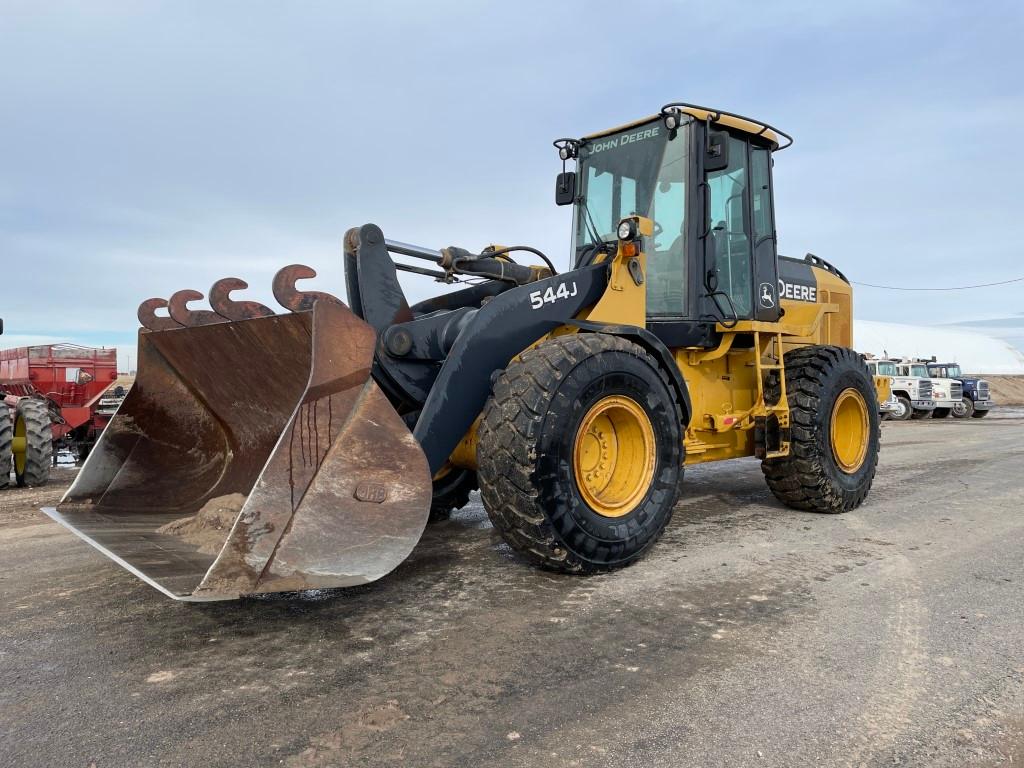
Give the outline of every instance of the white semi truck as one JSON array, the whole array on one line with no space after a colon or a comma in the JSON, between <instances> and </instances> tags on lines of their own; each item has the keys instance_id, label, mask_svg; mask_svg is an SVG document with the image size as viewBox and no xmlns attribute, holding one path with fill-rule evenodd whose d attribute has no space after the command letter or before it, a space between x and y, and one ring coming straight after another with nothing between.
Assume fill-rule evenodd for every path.
<instances>
[{"instance_id":1,"label":"white semi truck","mask_svg":"<svg viewBox=\"0 0 1024 768\"><path fill-rule=\"evenodd\" d=\"M935 418L946 418L957 407L961 406L963 394L963 385L958 379L931 377L927 363L919 360L906 359L896 363L896 368L899 375L904 376L929 378L931 382L932 398L935 404L931 415Z\"/></svg>"},{"instance_id":2,"label":"white semi truck","mask_svg":"<svg viewBox=\"0 0 1024 768\"><path fill-rule=\"evenodd\" d=\"M882 359L867 359L866 364L873 375L883 375L892 377L892 392L900 406L890 414L890 418L900 420L929 418L936 407L932 391L932 381L927 375L927 367L923 365L925 376L909 372L903 373L899 370L900 362Z\"/></svg>"}]
</instances>

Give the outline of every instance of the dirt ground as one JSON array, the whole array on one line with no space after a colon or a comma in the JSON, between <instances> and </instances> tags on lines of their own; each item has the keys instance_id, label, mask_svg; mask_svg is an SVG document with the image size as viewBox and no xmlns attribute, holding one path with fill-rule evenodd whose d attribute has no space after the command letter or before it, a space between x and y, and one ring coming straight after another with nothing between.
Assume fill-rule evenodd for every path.
<instances>
[{"instance_id":1,"label":"dirt ground","mask_svg":"<svg viewBox=\"0 0 1024 768\"><path fill-rule=\"evenodd\" d=\"M40 488L16 488L13 483L10 488L0 491L0 526L5 528L23 525L37 525L41 522L39 508L45 506L53 506L58 502L77 474L77 469L54 468L51 472L50 484Z\"/></svg>"},{"instance_id":2,"label":"dirt ground","mask_svg":"<svg viewBox=\"0 0 1024 768\"><path fill-rule=\"evenodd\" d=\"M985 375L982 377L990 382L991 396L997 404L1024 406L1024 376L1015 376Z\"/></svg>"},{"instance_id":3,"label":"dirt ground","mask_svg":"<svg viewBox=\"0 0 1024 768\"><path fill-rule=\"evenodd\" d=\"M61 470L47 489L0 493L0 767L284 766L290 768L341 766L552 766L675 768L682 766L1024 766L1024 409L1002 408L983 420L886 422L876 484L864 507L843 516L820 516L783 509L768 493L756 460L743 460L688 469L684 496L664 537L647 558L624 570L588 579L552 575L522 564L494 534L477 499L451 521L431 526L410 559L385 579L366 587L214 604L181 604L162 596L35 511L57 500L72 474Z\"/></svg>"}]
</instances>

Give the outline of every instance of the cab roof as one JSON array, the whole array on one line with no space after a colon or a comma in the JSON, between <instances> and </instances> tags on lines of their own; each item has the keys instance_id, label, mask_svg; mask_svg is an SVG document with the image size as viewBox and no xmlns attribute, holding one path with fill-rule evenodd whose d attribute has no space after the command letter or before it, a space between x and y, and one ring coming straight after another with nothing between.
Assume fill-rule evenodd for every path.
<instances>
[{"instance_id":1,"label":"cab roof","mask_svg":"<svg viewBox=\"0 0 1024 768\"><path fill-rule=\"evenodd\" d=\"M676 109L699 120L709 120L713 123L737 130L752 136L767 139L773 151L786 148L793 143L792 137L780 130L760 121L722 110L680 102L666 104L659 113L606 130L584 136L584 140L591 140L615 133L660 119L669 111Z\"/></svg>"}]
</instances>

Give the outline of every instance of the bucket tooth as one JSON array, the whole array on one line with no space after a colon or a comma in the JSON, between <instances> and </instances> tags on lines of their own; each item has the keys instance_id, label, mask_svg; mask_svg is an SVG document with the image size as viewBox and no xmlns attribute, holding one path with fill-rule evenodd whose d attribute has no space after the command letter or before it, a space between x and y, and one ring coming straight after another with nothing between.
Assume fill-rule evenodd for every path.
<instances>
[{"instance_id":1,"label":"bucket tooth","mask_svg":"<svg viewBox=\"0 0 1024 768\"><path fill-rule=\"evenodd\" d=\"M402 419L371 376L376 336L374 329L340 303L317 300L311 310L160 332L140 331L136 383L105 430L59 506L45 512L112 559L173 599L193 601L232 599L247 594L352 586L382 578L409 555L425 528L433 489L426 456Z\"/></svg>"},{"instance_id":2,"label":"bucket tooth","mask_svg":"<svg viewBox=\"0 0 1024 768\"><path fill-rule=\"evenodd\" d=\"M187 305L191 301L203 300L204 296L201 292L190 289L184 289L173 294L168 302L169 312L172 318L183 326L192 327L228 322L228 318L224 317L213 311L207 310L190 310Z\"/></svg>"},{"instance_id":3,"label":"bucket tooth","mask_svg":"<svg viewBox=\"0 0 1024 768\"><path fill-rule=\"evenodd\" d=\"M149 331L160 331L176 329L184 326L169 316L157 316L155 310L168 307L168 301L161 298L151 298L141 303L138 309L137 316L139 321L143 328Z\"/></svg>"},{"instance_id":4,"label":"bucket tooth","mask_svg":"<svg viewBox=\"0 0 1024 768\"><path fill-rule=\"evenodd\" d=\"M245 320L275 315L274 310L258 302L246 300L242 301L234 300L229 296L232 291L248 289L248 284L243 279L228 277L215 282L209 292L209 302L214 311L221 316L233 321Z\"/></svg>"},{"instance_id":5,"label":"bucket tooth","mask_svg":"<svg viewBox=\"0 0 1024 768\"><path fill-rule=\"evenodd\" d=\"M295 287L298 280L316 277L316 271L308 266L300 264L293 264L285 267L278 271L273 280L273 292L276 300L285 308L293 312L310 311L318 301L330 302L341 306L345 306L341 300L330 294L318 291L300 291Z\"/></svg>"}]
</instances>

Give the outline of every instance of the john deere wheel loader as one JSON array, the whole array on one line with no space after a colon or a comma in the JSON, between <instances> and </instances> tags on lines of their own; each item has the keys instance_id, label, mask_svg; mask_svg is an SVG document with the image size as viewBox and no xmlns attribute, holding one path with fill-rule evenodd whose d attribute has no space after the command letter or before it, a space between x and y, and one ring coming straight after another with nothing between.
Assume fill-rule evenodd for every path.
<instances>
[{"instance_id":1,"label":"john deere wheel loader","mask_svg":"<svg viewBox=\"0 0 1024 768\"><path fill-rule=\"evenodd\" d=\"M297 290L296 281L316 274L297 264L279 271L273 289L286 314L229 295L247 284L229 277L210 290L211 309L189 309L203 294L190 290L142 303L137 382L52 517L166 594L184 600L227 599L246 594L362 584L382 577L408 556L432 514L445 515L479 485L486 512L509 544L531 562L564 572L587 573L628 565L652 546L672 517L684 465L748 456L760 457L768 487L783 504L799 510L840 514L863 502L875 473L879 434L876 393L865 364L851 347L851 287L839 271L820 258L778 258L773 213L772 154L793 141L762 121L675 102L654 116L588 137L555 141L562 161L555 202L575 207L574 267L561 275L542 253L526 246L434 250L390 240L372 223L350 230L343 239L348 305L328 294ZM400 269L468 286L410 305L396 277ZM511 254L537 255L543 265L519 264Z\"/></svg>"}]
</instances>

